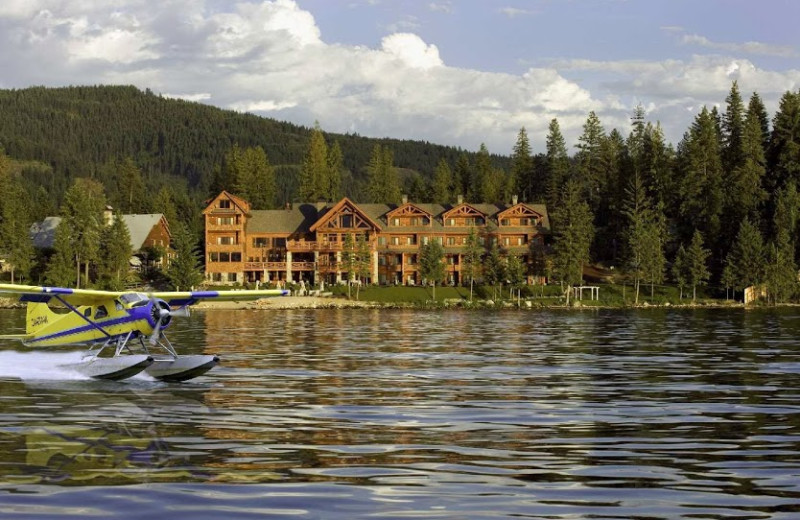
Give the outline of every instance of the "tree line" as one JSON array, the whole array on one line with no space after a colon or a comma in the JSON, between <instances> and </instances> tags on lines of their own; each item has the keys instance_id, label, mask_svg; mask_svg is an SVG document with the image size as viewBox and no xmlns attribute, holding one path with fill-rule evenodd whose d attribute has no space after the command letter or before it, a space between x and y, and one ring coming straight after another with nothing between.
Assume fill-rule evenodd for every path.
<instances>
[{"instance_id":1,"label":"tree line","mask_svg":"<svg viewBox=\"0 0 800 520\"><path fill-rule=\"evenodd\" d=\"M547 203L554 233L547 261L550 277L571 284L580 282L583 266L592 261L628 272L639 298L641 284L651 287L669 281L688 289L707 283L740 291L746 286L766 284L774 302L796 298L797 279L800 157L800 92L786 92L771 120L757 92L744 100L735 81L721 107L702 107L676 147L666 141L660 123L651 121L641 106L632 113L630 128L607 130L594 112L589 113L576 144L568 148L557 119L550 121L543 154L533 154L525 127L520 129L510 158L491 154L484 144L475 152L423 143L324 133L318 124L310 129L162 97L130 87L81 87L0 91L0 137L15 184L7 189L22 189L30 200L26 213L4 203L4 234L15 235L12 214L35 221L59 211L74 180L87 177L103 185L108 202L122 212L161 212L199 237L202 225L199 215L207 199L224 189L245 197L255 209L279 207L290 201L333 201L345 195L357 202L398 203L403 193L414 202L453 203L458 195L475 203L506 201L516 194L522 201Z\"/></svg>"}]
</instances>

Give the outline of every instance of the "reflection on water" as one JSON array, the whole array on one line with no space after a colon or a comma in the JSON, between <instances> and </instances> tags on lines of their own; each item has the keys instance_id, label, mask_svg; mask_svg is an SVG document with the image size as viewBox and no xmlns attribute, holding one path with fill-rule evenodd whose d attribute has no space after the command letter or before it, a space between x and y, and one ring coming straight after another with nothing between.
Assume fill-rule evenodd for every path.
<instances>
[{"instance_id":1,"label":"reflection on water","mask_svg":"<svg viewBox=\"0 0 800 520\"><path fill-rule=\"evenodd\" d=\"M800 355L797 344L800 319L793 311L683 310L482 313L357 310L199 312L171 328L171 339L187 353L220 353L224 363L205 376L184 384L164 384L142 376L120 383L93 381L49 369L64 353L32 351L4 343L0 356L0 517L109 516L143 518L168 510L171 517L204 518L301 515L330 518L422 516L428 518L794 518L800 517ZM16 327L23 317L19 311L2 311L0 327Z\"/></svg>"}]
</instances>

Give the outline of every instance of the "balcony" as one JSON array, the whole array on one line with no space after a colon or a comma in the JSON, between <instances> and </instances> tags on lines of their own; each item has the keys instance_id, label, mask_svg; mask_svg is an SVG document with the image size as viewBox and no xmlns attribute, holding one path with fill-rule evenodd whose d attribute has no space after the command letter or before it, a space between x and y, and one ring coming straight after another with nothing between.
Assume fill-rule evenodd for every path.
<instances>
[{"instance_id":1,"label":"balcony","mask_svg":"<svg viewBox=\"0 0 800 520\"><path fill-rule=\"evenodd\" d=\"M282 271L286 269L286 262L244 262L244 270L251 271L261 271L265 270L272 271Z\"/></svg>"},{"instance_id":2,"label":"balcony","mask_svg":"<svg viewBox=\"0 0 800 520\"><path fill-rule=\"evenodd\" d=\"M303 251L308 252L317 250L317 242L289 240L286 240L286 246L287 250L295 252L296 251Z\"/></svg>"}]
</instances>

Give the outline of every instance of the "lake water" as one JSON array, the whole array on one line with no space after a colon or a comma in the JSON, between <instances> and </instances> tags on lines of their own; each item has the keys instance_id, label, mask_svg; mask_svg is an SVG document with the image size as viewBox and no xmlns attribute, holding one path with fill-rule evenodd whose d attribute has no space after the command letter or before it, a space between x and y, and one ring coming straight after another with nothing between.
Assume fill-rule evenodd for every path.
<instances>
[{"instance_id":1,"label":"lake water","mask_svg":"<svg viewBox=\"0 0 800 520\"><path fill-rule=\"evenodd\" d=\"M800 312L796 310L656 310L431 312L397 310L204 311L174 323L167 332L184 353L220 353L224 364L188 383L164 384L141 376L119 383L88 380L54 367L77 356L69 351L32 351L8 342L0 342L0 519L77 518L155 519L286 518L350 519L354 518L743 519L800 519ZM23 326L23 311L0 311L0 326L6 331Z\"/></svg>"}]
</instances>

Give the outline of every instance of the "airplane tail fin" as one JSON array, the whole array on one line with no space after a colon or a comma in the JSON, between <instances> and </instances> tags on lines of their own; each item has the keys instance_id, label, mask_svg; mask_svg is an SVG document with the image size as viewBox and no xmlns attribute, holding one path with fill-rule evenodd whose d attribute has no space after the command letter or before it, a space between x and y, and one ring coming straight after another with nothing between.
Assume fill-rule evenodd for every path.
<instances>
[{"instance_id":1,"label":"airplane tail fin","mask_svg":"<svg viewBox=\"0 0 800 520\"><path fill-rule=\"evenodd\" d=\"M44 327L53 321L53 316L56 314L49 308L47 303L37 303L29 302L27 306L26 327L26 335L29 336L35 334L40 329Z\"/></svg>"}]
</instances>

